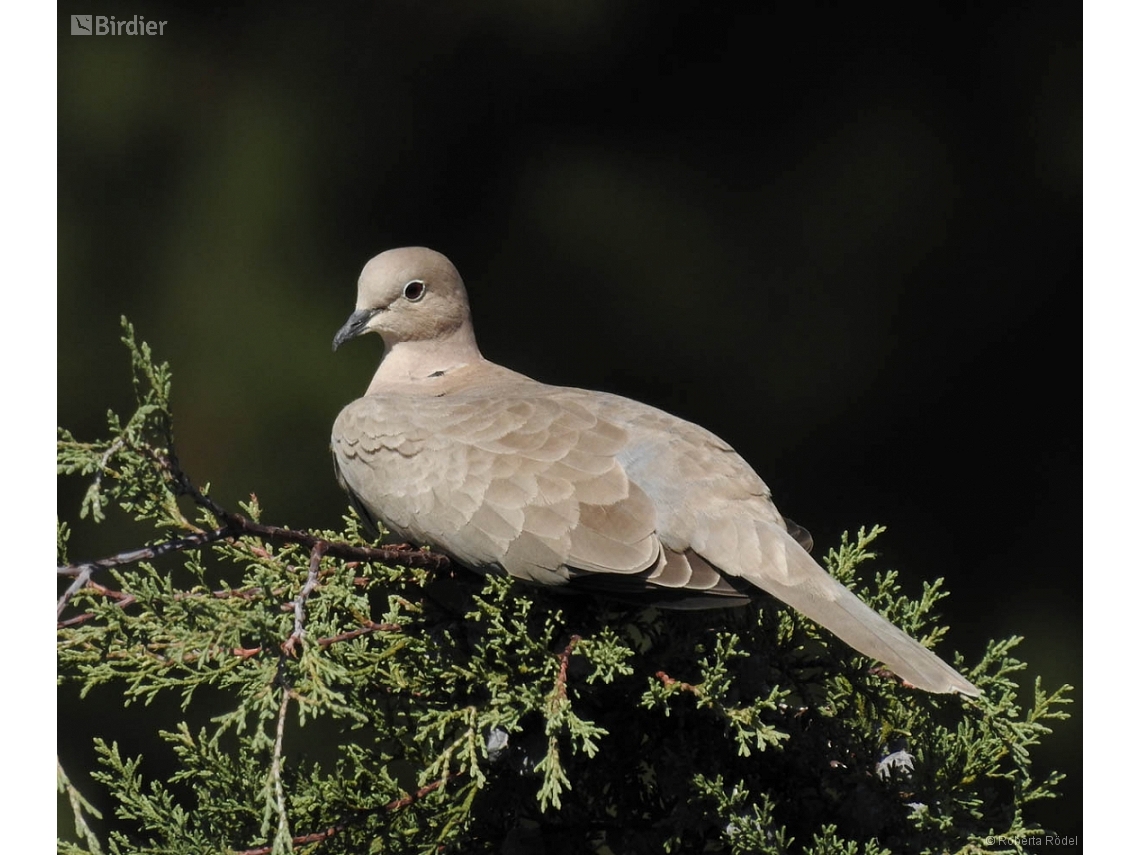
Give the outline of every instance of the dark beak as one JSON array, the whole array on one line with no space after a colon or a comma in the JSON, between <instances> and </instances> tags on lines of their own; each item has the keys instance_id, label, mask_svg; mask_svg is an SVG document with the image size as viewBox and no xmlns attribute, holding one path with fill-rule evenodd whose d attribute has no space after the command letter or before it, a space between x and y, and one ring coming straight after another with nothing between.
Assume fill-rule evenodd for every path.
<instances>
[{"instance_id":1,"label":"dark beak","mask_svg":"<svg viewBox=\"0 0 1140 855\"><path fill-rule=\"evenodd\" d=\"M365 332L367 323L376 313L376 309L361 309L353 312L334 337L332 345L334 352L345 342L360 335Z\"/></svg>"}]
</instances>

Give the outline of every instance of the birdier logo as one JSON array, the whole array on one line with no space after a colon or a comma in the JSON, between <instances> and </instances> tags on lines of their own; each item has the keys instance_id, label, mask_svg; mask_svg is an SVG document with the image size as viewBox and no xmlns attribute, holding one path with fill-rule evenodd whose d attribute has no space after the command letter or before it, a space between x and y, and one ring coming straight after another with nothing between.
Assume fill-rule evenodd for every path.
<instances>
[{"instance_id":1,"label":"birdier logo","mask_svg":"<svg viewBox=\"0 0 1140 855\"><path fill-rule=\"evenodd\" d=\"M113 16L71 15L71 35L110 35L117 36L126 35L130 36L141 35L164 35L164 28L168 22L162 21L146 20L144 16L136 15L128 20L117 19Z\"/></svg>"}]
</instances>

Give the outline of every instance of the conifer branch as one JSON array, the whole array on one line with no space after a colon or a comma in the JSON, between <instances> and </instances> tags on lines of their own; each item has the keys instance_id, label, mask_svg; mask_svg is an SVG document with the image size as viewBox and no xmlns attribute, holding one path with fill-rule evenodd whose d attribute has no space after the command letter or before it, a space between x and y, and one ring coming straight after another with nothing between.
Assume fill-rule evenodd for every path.
<instances>
[{"instance_id":1,"label":"conifer branch","mask_svg":"<svg viewBox=\"0 0 1140 855\"><path fill-rule=\"evenodd\" d=\"M202 531L156 544L126 551L102 559L57 566L57 576L84 576L90 578L91 573L146 560L151 560L170 553L203 546L215 541L239 536L244 529L234 526L229 525L210 531Z\"/></svg>"},{"instance_id":2,"label":"conifer branch","mask_svg":"<svg viewBox=\"0 0 1140 855\"><path fill-rule=\"evenodd\" d=\"M78 566L74 568L74 572L75 578L61 596L57 603L57 620L60 617L74 595L84 588L90 580L96 568L90 564L85 566Z\"/></svg>"},{"instance_id":3,"label":"conifer branch","mask_svg":"<svg viewBox=\"0 0 1140 855\"><path fill-rule=\"evenodd\" d=\"M444 776L401 798L390 801L377 810L363 813L358 817L333 824L322 831L309 833L291 838L293 847L326 841L369 816L376 814L391 814L409 807L451 781L463 776L465 772L459 771ZM273 844L233 852L232 855L271 855L274 849Z\"/></svg>"},{"instance_id":4,"label":"conifer branch","mask_svg":"<svg viewBox=\"0 0 1140 855\"><path fill-rule=\"evenodd\" d=\"M312 549L320 543L325 544L325 554L350 561L386 563L396 563L402 566L432 569L445 569L451 564L446 555L404 545L381 547L363 547L340 541L327 541L309 532L256 523L239 514L226 512L227 525L210 531L203 531L149 546L125 551L102 559L57 566L57 575L68 577L85 575L89 579L92 572L154 559L172 552L196 548L215 541L250 536L302 545Z\"/></svg>"},{"instance_id":5,"label":"conifer branch","mask_svg":"<svg viewBox=\"0 0 1140 855\"><path fill-rule=\"evenodd\" d=\"M292 697L292 690L286 686L282 688L282 697L278 712L272 762L269 775L278 821L273 850L280 852L291 851L291 846L281 845L287 840L291 840L288 817L288 811L282 775L282 760L286 717L289 703Z\"/></svg>"},{"instance_id":6,"label":"conifer branch","mask_svg":"<svg viewBox=\"0 0 1140 855\"><path fill-rule=\"evenodd\" d=\"M303 846L307 844L318 844L340 833L349 827L349 823L341 822L330 826L323 831L316 831L293 838L293 846ZM258 846L251 849L242 849L232 855L270 855L275 848L271 846Z\"/></svg>"},{"instance_id":7,"label":"conifer branch","mask_svg":"<svg viewBox=\"0 0 1140 855\"><path fill-rule=\"evenodd\" d=\"M296 530L262 523L256 495L235 514L190 482L174 453L169 373L124 323L138 407L128 419L109 413L109 438L85 443L60 430L59 472L91 479L78 513L98 521L115 505L140 524L142 546L95 561L70 562L67 521L57 528L57 572L63 580L58 619L59 678L77 688L83 717L97 687L116 689L126 705L174 694L181 703L150 706L141 728L147 755L173 752L174 770L123 754L111 739L123 718L99 710L108 730L94 737L98 764L90 777L114 807L104 823L60 773L76 819L75 842L61 842L66 854L143 851L161 855L227 850L235 855L282 855L292 849L349 855L368 849L395 853L499 851L509 839L518 851L572 847L586 852L699 851L786 855L793 837L807 855L829 852L1002 852L1038 827L1024 807L1055 794L1062 776L1033 766L1033 750L1066 715L1067 685L1049 692L1038 681L1028 708L1019 699L1018 637L993 642L967 675L986 692L977 702L905 691L802 616L771 604L719 614L637 610L589 597L566 597L500 577L436 576L447 557L403 546L371 547L356 517L347 516L343 531ZM864 599L890 610L902 629L920 639L944 636L931 609L946 592L932 583L920 598L906 597L893 570L860 578L877 527L844 539L825 559L832 573ZM914 762L896 776L878 772L903 735ZM321 741L319 756L285 749L294 724Z\"/></svg>"},{"instance_id":8,"label":"conifer branch","mask_svg":"<svg viewBox=\"0 0 1140 855\"><path fill-rule=\"evenodd\" d=\"M92 855L102 855L102 850L98 837L88 823L84 815L86 813L97 819L102 819L102 813L85 798L71 782L57 756L57 785L59 790L66 793L72 810L75 829L80 838L86 842Z\"/></svg>"},{"instance_id":9,"label":"conifer branch","mask_svg":"<svg viewBox=\"0 0 1140 855\"><path fill-rule=\"evenodd\" d=\"M327 550L328 544L324 541L319 541L312 547L307 578L305 583L298 593L293 603L294 617L294 627L292 632L283 644L282 649L287 655L294 655L296 644L302 641L304 633L305 602L316 588L319 581L321 559Z\"/></svg>"},{"instance_id":10,"label":"conifer branch","mask_svg":"<svg viewBox=\"0 0 1140 855\"><path fill-rule=\"evenodd\" d=\"M575 647L581 640L580 636L576 634L571 637L569 641L562 651L559 656L559 671L556 680L555 694L557 699L565 699L567 695L566 687L569 661Z\"/></svg>"},{"instance_id":11,"label":"conifer branch","mask_svg":"<svg viewBox=\"0 0 1140 855\"><path fill-rule=\"evenodd\" d=\"M382 809L384 813L392 813L408 807L452 781L465 775L465 771L461 770L447 774L436 780L403 797L388 802Z\"/></svg>"},{"instance_id":12,"label":"conifer branch","mask_svg":"<svg viewBox=\"0 0 1140 855\"><path fill-rule=\"evenodd\" d=\"M301 545L313 550L320 548L322 554L350 561L392 563L411 568L444 569L451 564L446 555L404 544L394 546L364 547L341 541L330 541L305 531L258 523L224 508L196 487L181 469L173 452L164 453L148 447L146 451L173 485L177 494L187 496L225 525L209 530L197 530L190 534L140 548L128 550L100 559L57 566L57 575L75 578L57 601L57 619L61 617L74 595L87 586L95 572L154 559L175 552L198 548L220 540L239 540L244 537L256 537L268 540ZM114 450L121 451L126 445L119 439L101 455L97 484ZM60 623L61 626L82 622L85 618L81 615Z\"/></svg>"},{"instance_id":13,"label":"conifer branch","mask_svg":"<svg viewBox=\"0 0 1140 855\"><path fill-rule=\"evenodd\" d=\"M369 621L364 625L355 629L346 631L333 636L318 639L317 644L321 647L327 647L336 643L350 640L370 633L377 632L397 633L402 631L403 627L398 624L390 623L377 623Z\"/></svg>"},{"instance_id":14,"label":"conifer branch","mask_svg":"<svg viewBox=\"0 0 1140 855\"><path fill-rule=\"evenodd\" d=\"M656 679L660 681L663 686L668 689L676 688L678 690L691 693L699 697L701 694L701 687L692 685L686 682L675 679L662 670L658 670L654 675Z\"/></svg>"},{"instance_id":15,"label":"conifer branch","mask_svg":"<svg viewBox=\"0 0 1140 855\"><path fill-rule=\"evenodd\" d=\"M350 823L342 822L330 826L323 831L310 833L292 838L291 842L294 847L302 845L322 842L334 836L349 827ZM267 845L233 852L232 855L272 855L273 845Z\"/></svg>"}]
</instances>

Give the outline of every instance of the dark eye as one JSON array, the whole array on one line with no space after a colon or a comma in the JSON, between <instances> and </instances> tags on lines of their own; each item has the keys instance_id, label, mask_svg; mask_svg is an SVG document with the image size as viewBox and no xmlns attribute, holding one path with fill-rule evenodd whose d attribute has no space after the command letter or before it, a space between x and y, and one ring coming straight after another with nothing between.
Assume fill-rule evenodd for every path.
<instances>
[{"instance_id":1,"label":"dark eye","mask_svg":"<svg viewBox=\"0 0 1140 855\"><path fill-rule=\"evenodd\" d=\"M424 295L426 287L424 282L419 280L412 280L405 285L403 291L403 296L408 300L414 302L420 300Z\"/></svg>"}]
</instances>

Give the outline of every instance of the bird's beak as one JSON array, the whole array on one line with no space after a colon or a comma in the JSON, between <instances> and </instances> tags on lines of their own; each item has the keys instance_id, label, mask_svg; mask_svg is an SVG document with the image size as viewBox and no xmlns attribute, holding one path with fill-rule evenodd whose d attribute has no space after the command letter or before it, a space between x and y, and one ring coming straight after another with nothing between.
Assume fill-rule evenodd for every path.
<instances>
[{"instance_id":1,"label":"bird's beak","mask_svg":"<svg viewBox=\"0 0 1140 855\"><path fill-rule=\"evenodd\" d=\"M332 347L335 352L341 344L364 333L367 329L367 323L376 314L376 309L361 309L353 312L334 337Z\"/></svg>"}]
</instances>

